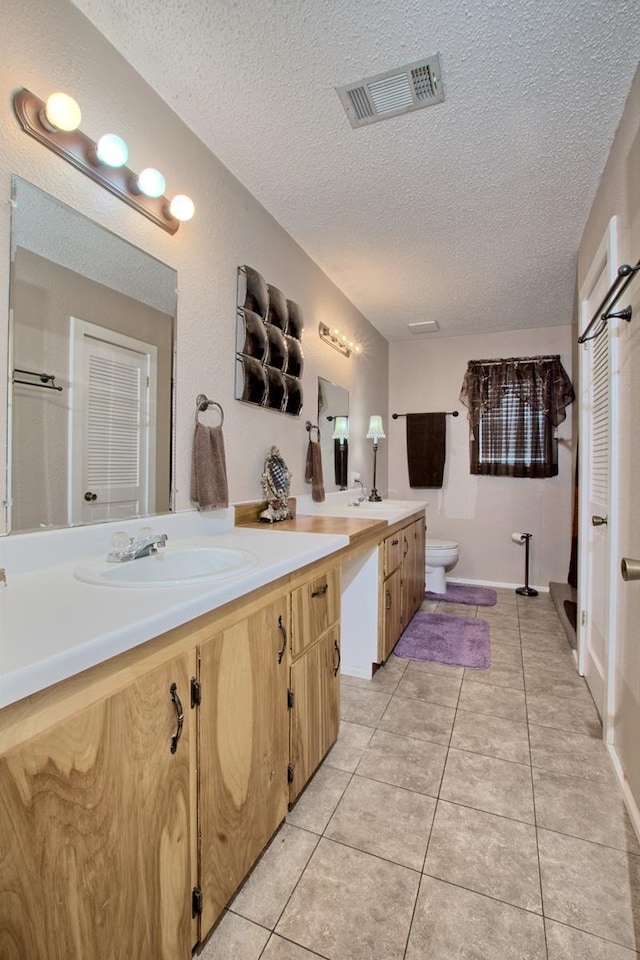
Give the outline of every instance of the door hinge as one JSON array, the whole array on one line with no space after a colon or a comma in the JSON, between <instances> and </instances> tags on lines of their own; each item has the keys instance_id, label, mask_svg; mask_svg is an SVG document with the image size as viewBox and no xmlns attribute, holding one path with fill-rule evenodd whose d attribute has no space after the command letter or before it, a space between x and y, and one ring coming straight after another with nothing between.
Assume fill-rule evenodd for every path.
<instances>
[{"instance_id":1,"label":"door hinge","mask_svg":"<svg viewBox=\"0 0 640 960\"><path fill-rule=\"evenodd\" d=\"M191 679L191 684L190 688L191 692L191 707L192 709L201 704L201 682L197 678L193 677Z\"/></svg>"},{"instance_id":2,"label":"door hinge","mask_svg":"<svg viewBox=\"0 0 640 960\"><path fill-rule=\"evenodd\" d=\"M287 693L287 705L288 709L292 709L294 705L294 691L290 688L288 688Z\"/></svg>"},{"instance_id":3,"label":"door hinge","mask_svg":"<svg viewBox=\"0 0 640 960\"><path fill-rule=\"evenodd\" d=\"M587 623L587 611L582 609L581 614L581 625L582 627L586 627Z\"/></svg>"},{"instance_id":4,"label":"door hinge","mask_svg":"<svg viewBox=\"0 0 640 960\"><path fill-rule=\"evenodd\" d=\"M293 782L294 778L294 770L293 765L289 764L287 766L287 783L291 784Z\"/></svg>"},{"instance_id":5,"label":"door hinge","mask_svg":"<svg viewBox=\"0 0 640 960\"><path fill-rule=\"evenodd\" d=\"M192 891L192 918L202 915L202 892L200 888L196 886Z\"/></svg>"}]
</instances>

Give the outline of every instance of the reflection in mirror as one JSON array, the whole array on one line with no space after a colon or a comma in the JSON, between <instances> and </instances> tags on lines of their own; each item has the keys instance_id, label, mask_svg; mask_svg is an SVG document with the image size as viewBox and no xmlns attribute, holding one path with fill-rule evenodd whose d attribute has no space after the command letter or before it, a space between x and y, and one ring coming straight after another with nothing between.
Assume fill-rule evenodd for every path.
<instances>
[{"instance_id":1,"label":"reflection in mirror","mask_svg":"<svg viewBox=\"0 0 640 960\"><path fill-rule=\"evenodd\" d=\"M318 425L320 429L320 440L326 493L348 488L348 434L349 394L347 390L319 376L318 381Z\"/></svg>"},{"instance_id":2,"label":"reflection in mirror","mask_svg":"<svg viewBox=\"0 0 640 960\"><path fill-rule=\"evenodd\" d=\"M172 505L172 384L175 342L176 272L22 179L12 177L12 195L10 315L9 494L8 530L18 532L168 512ZM43 374L56 379L42 381Z\"/></svg>"}]
</instances>

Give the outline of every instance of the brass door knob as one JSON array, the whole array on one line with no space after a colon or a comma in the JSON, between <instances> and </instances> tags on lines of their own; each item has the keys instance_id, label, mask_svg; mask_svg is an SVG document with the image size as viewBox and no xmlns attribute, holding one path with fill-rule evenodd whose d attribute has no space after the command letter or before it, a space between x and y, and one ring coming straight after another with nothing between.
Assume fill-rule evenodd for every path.
<instances>
[{"instance_id":1,"label":"brass door knob","mask_svg":"<svg viewBox=\"0 0 640 960\"><path fill-rule=\"evenodd\" d=\"M629 558L622 558L621 565L621 574L624 581L629 581L640 580L640 560Z\"/></svg>"},{"instance_id":2,"label":"brass door knob","mask_svg":"<svg viewBox=\"0 0 640 960\"><path fill-rule=\"evenodd\" d=\"M592 521L592 525L595 527L604 525L608 525L608 517L604 517L596 515L593 515L591 519Z\"/></svg>"}]
</instances>

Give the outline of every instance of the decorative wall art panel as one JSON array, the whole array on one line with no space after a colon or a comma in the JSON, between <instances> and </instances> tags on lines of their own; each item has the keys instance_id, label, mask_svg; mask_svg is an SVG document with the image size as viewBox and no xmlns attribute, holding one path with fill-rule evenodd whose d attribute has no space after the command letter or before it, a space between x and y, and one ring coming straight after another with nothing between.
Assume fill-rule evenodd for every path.
<instances>
[{"instance_id":1,"label":"decorative wall art panel","mask_svg":"<svg viewBox=\"0 0 640 960\"><path fill-rule=\"evenodd\" d=\"M299 416L303 405L303 394L301 380L303 365L302 337L304 324L302 311L298 304L286 298L279 289L267 283L257 271L246 265L238 268L238 307L236 349L236 399L280 411L293 416Z\"/></svg>"}]
</instances>

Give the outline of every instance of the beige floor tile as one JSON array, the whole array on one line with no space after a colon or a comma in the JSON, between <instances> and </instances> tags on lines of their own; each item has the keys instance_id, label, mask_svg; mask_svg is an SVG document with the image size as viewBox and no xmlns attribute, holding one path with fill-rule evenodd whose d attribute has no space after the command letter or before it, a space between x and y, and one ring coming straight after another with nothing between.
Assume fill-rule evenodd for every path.
<instances>
[{"instance_id":1,"label":"beige floor tile","mask_svg":"<svg viewBox=\"0 0 640 960\"><path fill-rule=\"evenodd\" d=\"M593 702L585 682L578 674L563 670L557 671L546 669L528 668L525 673L525 686L527 694L538 695L548 695L591 703Z\"/></svg>"},{"instance_id":2,"label":"beige floor tile","mask_svg":"<svg viewBox=\"0 0 640 960\"><path fill-rule=\"evenodd\" d=\"M227 913L222 919L198 956L198 960L237 960L241 957L245 960L256 960L260 957L270 935L268 930L233 913Z\"/></svg>"},{"instance_id":3,"label":"beige floor tile","mask_svg":"<svg viewBox=\"0 0 640 960\"><path fill-rule=\"evenodd\" d=\"M516 621L502 622L489 619L483 616L482 618L489 624L490 640L491 644L495 641L503 644L512 646L519 650L521 645L519 628Z\"/></svg>"},{"instance_id":4,"label":"beige floor tile","mask_svg":"<svg viewBox=\"0 0 640 960\"><path fill-rule=\"evenodd\" d=\"M261 957L261 960L318 960L318 954L312 953L301 947L274 934L270 938L266 947ZM240 956L235 960L244 960Z\"/></svg>"},{"instance_id":5,"label":"beige floor tile","mask_svg":"<svg viewBox=\"0 0 640 960\"><path fill-rule=\"evenodd\" d=\"M478 683L483 683L522 690L524 687L524 679L521 665L515 665L492 662L490 666L486 669L465 669L465 678Z\"/></svg>"},{"instance_id":6,"label":"beige floor tile","mask_svg":"<svg viewBox=\"0 0 640 960\"><path fill-rule=\"evenodd\" d=\"M540 829L538 835L544 907L546 916L631 949L635 949L637 927L640 914L640 858L606 847Z\"/></svg>"},{"instance_id":7,"label":"beige floor tile","mask_svg":"<svg viewBox=\"0 0 640 960\"><path fill-rule=\"evenodd\" d=\"M457 705L462 679L437 676L433 674L425 674L418 676L412 672L411 674L407 671L398 685L396 692L398 696L414 699L418 699L453 707Z\"/></svg>"},{"instance_id":8,"label":"beige floor tile","mask_svg":"<svg viewBox=\"0 0 640 960\"><path fill-rule=\"evenodd\" d=\"M532 766L553 772L603 782L613 782L612 768L602 741L586 735L540 726L530 723L529 729Z\"/></svg>"},{"instance_id":9,"label":"beige floor tile","mask_svg":"<svg viewBox=\"0 0 640 960\"><path fill-rule=\"evenodd\" d=\"M527 711L529 722L539 725L582 734L598 738L602 738L602 726L593 702L581 701L546 695L529 693L527 697Z\"/></svg>"},{"instance_id":10,"label":"beige floor tile","mask_svg":"<svg viewBox=\"0 0 640 960\"><path fill-rule=\"evenodd\" d=\"M231 904L231 911L270 929L274 928L318 841L317 835L285 823L274 837L269 847Z\"/></svg>"},{"instance_id":11,"label":"beige floor tile","mask_svg":"<svg viewBox=\"0 0 640 960\"><path fill-rule=\"evenodd\" d=\"M440 791L440 798L502 816L533 823L534 819L533 797L530 767L516 763L461 751L451 748L448 755Z\"/></svg>"},{"instance_id":12,"label":"beige floor tile","mask_svg":"<svg viewBox=\"0 0 640 960\"><path fill-rule=\"evenodd\" d=\"M577 671L577 663L572 654L569 647L562 649L539 649L528 646L523 646L522 651L522 655L525 673L530 669L536 669L540 670L551 669L555 671L565 670L575 674Z\"/></svg>"},{"instance_id":13,"label":"beige floor tile","mask_svg":"<svg viewBox=\"0 0 640 960\"><path fill-rule=\"evenodd\" d=\"M277 933L331 960L402 960L420 876L417 872L323 838L316 849L276 928Z\"/></svg>"},{"instance_id":14,"label":"beige floor tile","mask_svg":"<svg viewBox=\"0 0 640 960\"><path fill-rule=\"evenodd\" d=\"M551 920L545 920L548 952L548 960L637 960L639 955L633 951Z\"/></svg>"},{"instance_id":15,"label":"beige floor tile","mask_svg":"<svg viewBox=\"0 0 640 960\"><path fill-rule=\"evenodd\" d=\"M440 800L433 825L424 869L425 873L465 888L540 914L542 909L535 826Z\"/></svg>"},{"instance_id":16,"label":"beige floor tile","mask_svg":"<svg viewBox=\"0 0 640 960\"><path fill-rule=\"evenodd\" d=\"M340 727L337 741L325 759L325 764L351 773L355 771L365 749L374 733L374 728L352 723L342 720Z\"/></svg>"},{"instance_id":17,"label":"beige floor tile","mask_svg":"<svg viewBox=\"0 0 640 960\"><path fill-rule=\"evenodd\" d=\"M600 783L588 780L551 773L547 771L535 769L533 775L536 821L539 826L551 830L640 855L640 848L627 813L617 784L613 782Z\"/></svg>"},{"instance_id":18,"label":"beige floor tile","mask_svg":"<svg viewBox=\"0 0 640 960\"><path fill-rule=\"evenodd\" d=\"M445 746L422 740L377 730L364 753L357 769L359 775L391 784L432 796L437 797L444 769L447 751Z\"/></svg>"},{"instance_id":19,"label":"beige floor tile","mask_svg":"<svg viewBox=\"0 0 640 960\"><path fill-rule=\"evenodd\" d=\"M458 749L525 764L530 764L528 727L525 723L464 711L458 711L454 724L451 746Z\"/></svg>"},{"instance_id":20,"label":"beige floor tile","mask_svg":"<svg viewBox=\"0 0 640 960\"><path fill-rule=\"evenodd\" d=\"M527 911L426 876L422 880L405 960L504 960L546 960L543 919Z\"/></svg>"},{"instance_id":21,"label":"beige floor tile","mask_svg":"<svg viewBox=\"0 0 640 960\"><path fill-rule=\"evenodd\" d=\"M434 798L377 781L355 776L348 786L325 832L325 836L372 854L417 870L422 869L436 804Z\"/></svg>"},{"instance_id":22,"label":"beige floor tile","mask_svg":"<svg viewBox=\"0 0 640 960\"><path fill-rule=\"evenodd\" d=\"M445 745L449 743L455 712L453 708L423 701L403 698L395 695L377 726L382 729L399 734L427 740Z\"/></svg>"},{"instance_id":23,"label":"beige floor tile","mask_svg":"<svg viewBox=\"0 0 640 960\"><path fill-rule=\"evenodd\" d=\"M322 765L287 816L287 822L299 827L317 834L323 833L351 777L350 773L328 766Z\"/></svg>"},{"instance_id":24,"label":"beige floor tile","mask_svg":"<svg viewBox=\"0 0 640 960\"><path fill-rule=\"evenodd\" d=\"M464 668L460 667L424 661L408 660L407 667L404 678L412 677L437 676L462 680L464 673Z\"/></svg>"},{"instance_id":25,"label":"beige floor tile","mask_svg":"<svg viewBox=\"0 0 640 960\"><path fill-rule=\"evenodd\" d=\"M491 636L490 643L490 650L491 664L495 665L499 664L522 667L522 653L519 643L504 642Z\"/></svg>"},{"instance_id":26,"label":"beige floor tile","mask_svg":"<svg viewBox=\"0 0 640 960\"><path fill-rule=\"evenodd\" d=\"M341 687L341 719L350 722L370 726L375 726L388 706L391 694L383 692L375 692L369 689L363 689L343 683Z\"/></svg>"},{"instance_id":27,"label":"beige floor tile","mask_svg":"<svg viewBox=\"0 0 640 960\"><path fill-rule=\"evenodd\" d=\"M458 703L458 709L465 710L522 722L526 722L526 708L524 690L498 686L464 678Z\"/></svg>"},{"instance_id":28,"label":"beige floor tile","mask_svg":"<svg viewBox=\"0 0 640 960\"><path fill-rule=\"evenodd\" d=\"M406 669L408 661L402 659L392 655L369 679L354 677L344 674L340 677L343 685L355 687L371 692L392 694Z\"/></svg>"}]
</instances>

